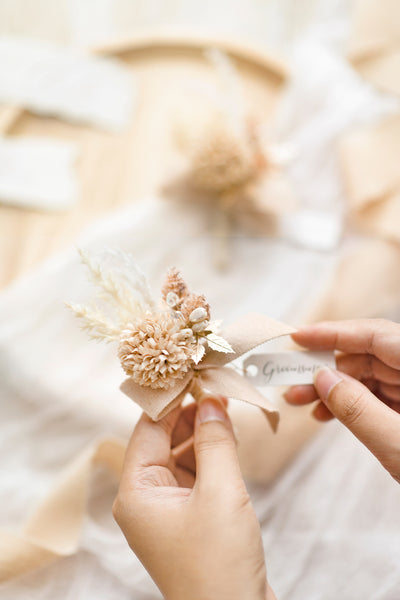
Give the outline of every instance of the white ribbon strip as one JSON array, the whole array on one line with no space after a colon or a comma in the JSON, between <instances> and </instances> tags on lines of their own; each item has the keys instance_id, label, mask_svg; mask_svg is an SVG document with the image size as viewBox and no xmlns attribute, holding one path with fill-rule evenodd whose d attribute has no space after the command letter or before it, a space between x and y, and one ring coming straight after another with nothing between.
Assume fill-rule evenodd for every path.
<instances>
[{"instance_id":1,"label":"white ribbon strip","mask_svg":"<svg viewBox=\"0 0 400 600\"><path fill-rule=\"evenodd\" d=\"M128 123L134 101L132 74L122 64L115 60L91 57L77 50L64 48L47 42L28 40L16 37L7 36L0 38L0 102L6 104L14 104L40 114L56 116L68 120L85 123L112 130L119 130Z\"/></svg>"},{"instance_id":2,"label":"white ribbon strip","mask_svg":"<svg viewBox=\"0 0 400 600\"><path fill-rule=\"evenodd\" d=\"M0 203L23 207L48 210L65 210L69 208L76 202L78 195L78 184L74 164L78 154L77 147L72 143L40 138L0 138Z\"/></svg>"}]
</instances>

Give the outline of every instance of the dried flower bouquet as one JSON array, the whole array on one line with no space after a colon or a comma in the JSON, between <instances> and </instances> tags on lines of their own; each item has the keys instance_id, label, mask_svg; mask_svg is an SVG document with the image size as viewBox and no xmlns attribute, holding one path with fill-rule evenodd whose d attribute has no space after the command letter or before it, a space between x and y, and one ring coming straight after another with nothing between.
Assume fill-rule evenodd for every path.
<instances>
[{"instance_id":1,"label":"dried flower bouquet","mask_svg":"<svg viewBox=\"0 0 400 600\"><path fill-rule=\"evenodd\" d=\"M67 304L82 321L83 327L93 339L116 343L118 357L122 367L128 377L121 385L121 390L139 405L153 420L158 420L181 402L188 392L198 401L204 393L221 394L257 405L264 411L272 427L276 429L279 418L278 410L241 374L226 365L258 345L278 336L289 334L295 331L291 327L261 315L247 315L220 334L220 322L210 320L210 307L204 296L190 292L180 273L174 267L168 271L158 304L154 301L145 278L131 257L120 252L110 251L103 257L92 257L81 251L81 258L90 271L92 281L99 286L98 300L106 306L108 313L96 304L92 306L84 306L71 303ZM113 267L105 267L111 257Z\"/></svg>"}]
</instances>

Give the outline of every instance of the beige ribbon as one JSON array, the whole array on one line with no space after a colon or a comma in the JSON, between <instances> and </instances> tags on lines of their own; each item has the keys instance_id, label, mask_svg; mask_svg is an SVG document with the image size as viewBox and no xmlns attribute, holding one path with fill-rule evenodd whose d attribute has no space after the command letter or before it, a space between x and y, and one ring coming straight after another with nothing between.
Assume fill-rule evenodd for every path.
<instances>
[{"instance_id":1,"label":"beige ribbon","mask_svg":"<svg viewBox=\"0 0 400 600\"><path fill-rule=\"evenodd\" d=\"M107 466L119 479L126 447L122 442L111 439L104 439L84 450L64 471L59 481L30 518L21 533L0 531L0 583L38 568L46 566L58 558L72 555L78 550L80 534L85 513L92 467L99 464Z\"/></svg>"},{"instance_id":2,"label":"beige ribbon","mask_svg":"<svg viewBox=\"0 0 400 600\"><path fill-rule=\"evenodd\" d=\"M398 0L359 0L353 19L353 30L349 47L349 57L361 75L380 89L400 96L400 4Z\"/></svg>"},{"instance_id":3,"label":"beige ribbon","mask_svg":"<svg viewBox=\"0 0 400 600\"><path fill-rule=\"evenodd\" d=\"M187 393L195 394L198 387L213 394L222 394L233 399L244 401L259 407L264 413L275 432L279 421L279 411L251 384L242 376L226 365L256 347L272 339L295 332L292 327L259 314L250 314L243 317L224 330L221 335L233 347L234 353L223 353L208 349L203 360L172 387L167 390L158 390L138 385L129 378L125 380L121 386L121 390L134 401L154 420L159 420L179 404Z\"/></svg>"},{"instance_id":4,"label":"beige ribbon","mask_svg":"<svg viewBox=\"0 0 400 600\"><path fill-rule=\"evenodd\" d=\"M351 215L356 227L367 233L392 241L400 242L400 115L390 117L375 125L357 130L345 137L340 145L340 152L347 192L349 198Z\"/></svg>"},{"instance_id":5,"label":"beige ribbon","mask_svg":"<svg viewBox=\"0 0 400 600\"><path fill-rule=\"evenodd\" d=\"M58 483L40 505L29 520L21 533L0 531L0 583L49 564L58 558L69 556L77 552L79 545L79 539L85 513L92 467L99 464L106 466L119 478L122 468L126 445L117 440L105 439L84 450L65 470ZM160 419L182 400L185 394L199 384L203 390L213 393L219 393L248 402L261 408L266 415L272 427L276 429L279 418L278 410L238 373L225 365L253 348L271 339L292 333L292 327L256 314L251 314L239 320L222 333L236 351L231 354L224 354L209 350L200 365L171 389L158 391L138 386L128 379L121 386L124 392L136 402L154 419Z\"/></svg>"}]
</instances>

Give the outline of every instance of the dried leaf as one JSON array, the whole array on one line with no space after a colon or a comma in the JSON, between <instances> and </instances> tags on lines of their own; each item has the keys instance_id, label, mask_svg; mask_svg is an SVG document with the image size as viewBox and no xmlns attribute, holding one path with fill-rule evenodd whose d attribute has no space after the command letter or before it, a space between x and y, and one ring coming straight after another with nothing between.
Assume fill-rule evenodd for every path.
<instances>
[{"instance_id":1,"label":"dried leaf","mask_svg":"<svg viewBox=\"0 0 400 600\"><path fill-rule=\"evenodd\" d=\"M205 348L203 344L199 341L198 341L196 345L196 348L194 353L191 358L196 365L201 361L205 353Z\"/></svg>"},{"instance_id":2,"label":"dried leaf","mask_svg":"<svg viewBox=\"0 0 400 600\"><path fill-rule=\"evenodd\" d=\"M220 336L213 333L209 333L206 337L210 349L220 352L227 353L235 352L234 351L230 344L226 340Z\"/></svg>"}]
</instances>

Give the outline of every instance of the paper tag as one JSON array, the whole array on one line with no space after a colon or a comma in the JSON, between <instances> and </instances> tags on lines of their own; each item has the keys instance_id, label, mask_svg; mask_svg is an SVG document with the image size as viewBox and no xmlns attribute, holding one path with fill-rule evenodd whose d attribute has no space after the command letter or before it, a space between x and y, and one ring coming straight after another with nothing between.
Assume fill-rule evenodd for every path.
<instances>
[{"instance_id":1,"label":"paper tag","mask_svg":"<svg viewBox=\"0 0 400 600\"><path fill-rule=\"evenodd\" d=\"M335 369L336 367L335 358L333 352L323 352L294 351L290 352L258 354L254 354L246 358L243 363L245 377L256 386L298 385L309 384L313 384L313 375L319 369L325 366Z\"/></svg>"}]
</instances>

